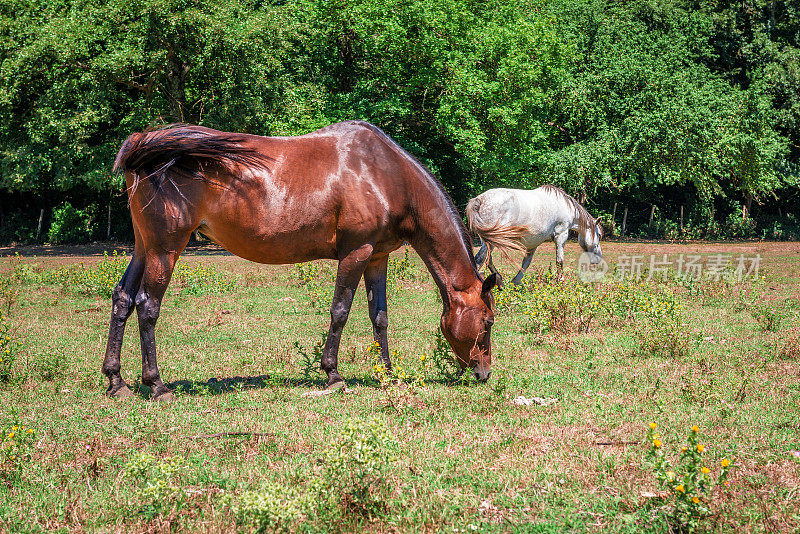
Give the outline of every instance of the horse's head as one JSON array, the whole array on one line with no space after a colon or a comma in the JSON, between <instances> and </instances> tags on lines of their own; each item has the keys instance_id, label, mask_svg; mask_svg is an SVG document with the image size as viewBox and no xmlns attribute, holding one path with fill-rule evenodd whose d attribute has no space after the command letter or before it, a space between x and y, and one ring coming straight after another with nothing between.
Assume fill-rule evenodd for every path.
<instances>
[{"instance_id":1,"label":"horse's head","mask_svg":"<svg viewBox=\"0 0 800 534\"><path fill-rule=\"evenodd\" d=\"M470 290L458 294L456 298L451 299L450 305L442 315L441 324L442 332L454 351L457 360L462 369L469 368L473 369L475 377L482 382L488 380L491 373L491 350L490 333L494 320L492 288L496 285L496 275L492 274L482 282L478 281Z\"/></svg>"},{"instance_id":2,"label":"horse's head","mask_svg":"<svg viewBox=\"0 0 800 534\"><path fill-rule=\"evenodd\" d=\"M600 243L603 231L602 226L599 221L595 220L592 224L586 225L586 227L579 230L578 235L578 241L583 250L590 254L592 264L596 264L602 262L602 253Z\"/></svg>"}]
</instances>

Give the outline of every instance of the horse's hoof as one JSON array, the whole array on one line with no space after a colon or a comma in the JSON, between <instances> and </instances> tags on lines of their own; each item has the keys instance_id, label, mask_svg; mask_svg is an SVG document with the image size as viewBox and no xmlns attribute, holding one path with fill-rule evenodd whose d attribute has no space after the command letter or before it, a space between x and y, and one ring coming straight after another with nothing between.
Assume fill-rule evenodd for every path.
<instances>
[{"instance_id":1,"label":"horse's hoof","mask_svg":"<svg viewBox=\"0 0 800 534\"><path fill-rule=\"evenodd\" d=\"M113 398L125 398L134 396L133 392L130 389L126 384L122 384L121 386L114 390L109 389L106 393L107 396Z\"/></svg>"},{"instance_id":2,"label":"horse's hoof","mask_svg":"<svg viewBox=\"0 0 800 534\"><path fill-rule=\"evenodd\" d=\"M175 401L176 399L174 395L169 391L164 392L153 397L154 402L155 401L162 402L168 402Z\"/></svg>"}]
</instances>

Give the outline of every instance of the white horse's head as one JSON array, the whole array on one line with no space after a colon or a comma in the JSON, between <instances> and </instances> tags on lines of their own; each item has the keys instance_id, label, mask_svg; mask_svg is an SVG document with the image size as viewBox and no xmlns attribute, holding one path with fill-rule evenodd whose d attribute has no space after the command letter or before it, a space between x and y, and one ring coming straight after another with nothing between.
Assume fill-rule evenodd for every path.
<instances>
[{"instance_id":1,"label":"white horse's head","mask_svg":"<svg viewBox=\"0 0 800 534\"><path fill-rule=\"evenodd\" d=\"M600 243L603 231L600 223L596 220L591 224L587 225L578 231L578 241L583 250L590 254L592 264L596 264L602 262L602 253Z\"/></svg>"}]
</instances>

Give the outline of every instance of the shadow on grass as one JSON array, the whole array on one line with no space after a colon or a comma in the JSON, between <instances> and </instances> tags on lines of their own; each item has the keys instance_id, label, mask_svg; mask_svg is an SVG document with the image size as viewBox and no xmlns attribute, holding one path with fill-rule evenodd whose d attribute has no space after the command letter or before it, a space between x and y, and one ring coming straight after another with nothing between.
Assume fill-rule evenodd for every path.
<instances>
[{"instance_id":1,"label":"shadow on grass","mask_svg":"<svg viewBox=\"0 0 800 534\"><path fill-rule=\"evenodd\" d=\"M179 380L167 383L166 386L174 393L180 395L192 395L209 396L218 395L250 389L264 389L270 387L276 387L295 388L302 387L324 389L327 383L325 377L313 378L293 378L278 376L262 375L258 376L240 376L225 378L218 378L212 377L205 381ZM377 380L369 378L353 378L344 380L348 388L359 386L364 387L374 387L378 384ZM150 399L153 395L150 388L140 383L136 383L133 387L134 393L146 399Z\"/></svg>"}]
</instances>

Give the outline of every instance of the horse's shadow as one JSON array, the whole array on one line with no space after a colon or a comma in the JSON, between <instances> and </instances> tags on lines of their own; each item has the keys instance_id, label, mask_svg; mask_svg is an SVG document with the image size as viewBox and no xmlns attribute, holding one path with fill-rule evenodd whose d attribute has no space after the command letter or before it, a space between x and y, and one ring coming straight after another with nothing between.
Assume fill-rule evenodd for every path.
<instances>
[{"instance_id":1,"label":"horse's shadow","mask_svg":"<svg viewBox=\"0 0 800 534\"><path fill-rule=\"evenodd\" d=\"M270 387L278 387L291 388L302 387L322 389L326 386L326 381L323 377L315 378L295 378L279 376L261 375L257 376L239 376L224 378L212 377L205 381L198 381L185 379L173 381L166 384L169 389L177 395L208 396L214 396L251 389L264 389ZM369 387L375 387L378 381L365 378L353 378L345 380L347 387L351 388L356 386ZM149 400L152 396L152 389L138 382L133 388L136 394Z\"/></svg>"}]
</instances>

